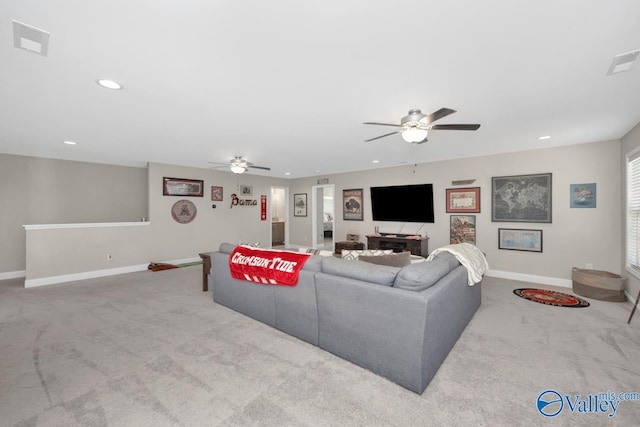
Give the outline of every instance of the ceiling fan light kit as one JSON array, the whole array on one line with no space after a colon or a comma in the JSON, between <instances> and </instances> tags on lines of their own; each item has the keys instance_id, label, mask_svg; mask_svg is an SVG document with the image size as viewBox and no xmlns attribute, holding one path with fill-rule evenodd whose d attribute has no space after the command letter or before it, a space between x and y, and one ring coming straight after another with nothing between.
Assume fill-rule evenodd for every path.
<instances>
[{"instance_id":1,"label":"ceiling fan light kit","mask_svg":"<svg viewBox=\"0 0 640 427\"><path fill-rule=\"evenodd\" d=\"M413 143L420 143L425 142L428 134L428 130L415 127L410 127L402 132L402 137L406 142Z\"/></svg>"},{"instance_id":2,"label":"ceiling fan light kit","mask_svg":"<svg viewBox=\"0 0 640 427\"><path fill-rule=\"evenodd\" d=\"M225 167L229 167L232 173L237 174L241 174L245 172L250 169L259 169L268 171L272 170L269 167L259 166L252 164L254 163L249 162L241 156L235 156L234 158L230 159L228 163L213 162L209 162L210 164L219 165L219 166L212 167L215 169Z\"/></svg>"},{"instance_id":3,"label":"ceiling fan light kit","mask_svg":"<svg viewBox=\"0 0 640 427\"><path fill-rule=\"evenodd\" d=\"M433 125L432 123L438 120L456 112L455 110L444 107L428 115L423 114L420 109L413 109L409 110L408 115L402 118L399 124L372 122L364 122L364 124L388 126L399 127L401 130L378 136L364 141L368 142L398 133L401 133L403 139L407 142L414 144L419 144L427 141L427 135L430 130L465 130L472 131L476 130L481 126L478 124L457 124Z\"/></svg>"}]
</instances>

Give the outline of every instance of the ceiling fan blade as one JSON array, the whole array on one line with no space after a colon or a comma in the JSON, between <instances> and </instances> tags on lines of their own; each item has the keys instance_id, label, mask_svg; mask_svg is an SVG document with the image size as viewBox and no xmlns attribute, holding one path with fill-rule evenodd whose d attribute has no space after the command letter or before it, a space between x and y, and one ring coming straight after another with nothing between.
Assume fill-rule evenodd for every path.
<instances>
[{"instance_id":1,"label":"ceiling fan blade","mask_svg":"<svg viewBox=\"0 0 640 427\"><path fill-rule=\"evenodd\" d=\"M447 116L456 112L456 110L454 110L447 108L442 108L428 115L420 120L421 123L429 124L434 122L435 121Z\"/></svg>"},{"instance_id":2,"label":"ceiling fan blade","mask_svg":"<svg viewBox=\"0 0 640 427\"><path fill-rule=\"evenodd\" d=\"M223 165L227 166L230 164L227 162L206 162L213 165Z\"/></svg>"},{"instance_id":3,"label":"ceiling fan blade","mask_svg":"<svg viewBox=\"0 0 640 427\"><path fill-rule=\"evenodd\" d=\"M373 141L387 136L388 136L402 132L400 131L395 131L397 132L393 132L376 137L366 140L364 141L367 142Z\"/></svg>"},{"instance_id":4,"label":"ceiling fan blade","mask_svg":"<svg viewBox=\"0 0 640 427\"><path fill-rule=\"evenodd\" d=\"M390 126L397 127L402 127L402 125L400 124L379 123L377 122L363 122L363 124L374 125Z\"/></svg>"},{"instance_id":5,"label":"ceiling fan blade","mask_svg":"<svg viewBox=\"0 0 640 427\"><path fill-rule=\"evenodd\" d=\"M272 169L268 167L258 166L252 164L247 166L249 167L247 168L254 169L258 169L270 171Z\"/></svg>"},{"instance_id":6,"label":"ceiling fan blade","mask_svg":"<svg viewBox=\"0 0 640 427\"><path fill-rule=\"evenodd\" d=\"M480 128L481 124L443 124L441 125L434 125L430 127L430 129L435 130L459 130L474 131Z\"/></svg>"}]
</instances>

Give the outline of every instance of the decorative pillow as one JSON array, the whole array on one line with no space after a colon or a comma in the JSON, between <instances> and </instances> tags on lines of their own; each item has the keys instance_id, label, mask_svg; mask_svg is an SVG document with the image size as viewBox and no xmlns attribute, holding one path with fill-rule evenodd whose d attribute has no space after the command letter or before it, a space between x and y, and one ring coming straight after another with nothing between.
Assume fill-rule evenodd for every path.
<instances>
[{"instance_id":1,"label":"decorative pillow","mask_svg":"<svg viewBox=\"0 0 640 427\"><path fill-rule=\"evenodd\" d=\"M384 265L398 267L402 267L407 266L411 264L411 252L402 252L388 255L372 256L360 255L357 260L367 262L373 264Z\"/></svg>"},{"instance_id":2,"label":"decorative pillow","mask_svg":"<svg viewBox=\"0 0 640 427\"><path fill-rule=\"evenodd\" d=\"M342 259L347 260L358 260L359 256L374 256L389 255L393 254L393 250L344 250L343 248L341 255Z\"/></svg>"},{"instance_id":3,"label":"decorative pillow","mask_svg":"<svg viewBox=\"0 0 640 427\"><path fill-rule=\"evenodd\" d=\"M320 249L306 248L300 248L299 247L298 252L303 253L310 253L314 255L327 256L332 256L334 252L327 250Z\"/></svg>"},{"instance_id":4,"label":"decorative pillow","mask_svg":"<svg viewBox=\"0 0 640 427\"><path fill-rule=\"evenodd\" d=\"M298 249L298 252L303 253L309 253L315 255L319 254L320 249L307 248L303 247Z\"/></svg>"}]
</instances>

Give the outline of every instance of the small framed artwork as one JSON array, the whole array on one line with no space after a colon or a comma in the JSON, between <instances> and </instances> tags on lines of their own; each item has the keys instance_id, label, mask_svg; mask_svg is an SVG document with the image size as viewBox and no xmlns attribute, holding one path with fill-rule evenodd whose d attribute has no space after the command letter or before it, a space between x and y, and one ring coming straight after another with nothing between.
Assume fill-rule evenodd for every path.
<instances>
[{"instance_id":1,"label":"small framed artwork","mask_svg":"<svg viewBox=\"0 0 640 427\"><path fill-rule=\"evenodd\" d=\"M596 208L596 183L589 183L587 184L570 184L570 208Z\"/></svg>"},{"instance_id":2,"label":"small framed artwork","mask_svg":"<svg viewBox=\"0 0 640 427\"><path fill-rule=\"evenodd\" d=\"M219 186L212 186L211 189L211 201L223 201L223 187Z\"/></svg>"},{"instance_id":3,"label":"small framed artwork","mask_svg":"<svg viewBox=\"0 0 640 427\"><path fill-rule=\"evenodd\" d=\"M471 188L466 188L446 189L446 199L447 197L446 210L447 213L480 213L480 187L473 187Z\"/></svg>"},{"instance_id":4,"label":"small framed artwork","mask_svg":"<svg viewBox=\"0 0 640 427\"><path fill-rule=\"evenodd\" d=\"M168 196L182 196L203 197L203 180L196 180L176 178L163 177L163 195Z\"/></svg>"},{"instance_id":5,"label":"small framed artwork","mask_svg":"<svg viewBox=\"0 0 640 427\"><path fill-rule=\"evenodd\" d=\"M536 252L542 252L543 247L542 230L522 229L516 229L498 228L499 239L498 246L499 249L523 251Z\"/></svg>"},{"instance_id":6,"label":"small framed artwork","mask_svg":"<svg viewBox=\"0 0 640 427\"><path fill-rule=\"evenodd\" d=\"M450 220L450 244L469 243L476 245L476 215L451 215Z\"/></svg>"},{"instance_id":7,"label":"small framed artwork","mask_svg":"<svg viewBox=\"0 0 640 427\"><path fill-rule=\"evenodd\" d=\"M519 222L552 223L552 173L547 173L539 174L496 177L492 177L492 222Z\"/></svg>"},{"instance_id":8,"label":"small framed artwork","mask_svg":"<svg viewBox=\"0 0 640 427\"><path fill-rule=\"evenodd\" d=\"M350 189L346 190L343 190L343 220L350 220L363 221L363 189Z\"/></svg>"},{"instance_id":9,"label":"small framed artwork","mask_svg":"<svg viewBox=\"0 0 640 427\"><path fill-rule=\"evenodd\" d=\"M294 194L294 217L307 217L307 193L300 193L298 194Z\"/></svg>"},{"instance_id":10,"label":"small framed artwork","mask_svg":"<svg viewBox=\"0 0 640 427\"><path fill-rule=\"evenodd\" d=\"M346 237L346 241L351 242L359 242L360 238L360 236L359 234L347 233Z\"/></svg>"},{"instance_id":11,"label":"small framed artwork","mask_svg":"<svg viewBox=\"0 0 640 427\"><path fill-rule=\"evenodd\" d=\"M252 190L252 186L246 185L240 185L239 187L239 191L241 196L252 196L253 192Z\"/></svg>"}]
</instances>

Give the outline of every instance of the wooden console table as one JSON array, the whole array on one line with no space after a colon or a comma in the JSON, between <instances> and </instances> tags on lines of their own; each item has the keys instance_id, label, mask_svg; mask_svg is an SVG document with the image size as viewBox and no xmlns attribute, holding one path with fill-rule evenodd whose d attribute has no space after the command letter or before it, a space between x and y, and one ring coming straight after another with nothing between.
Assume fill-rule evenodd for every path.
<instances>
[{"instance_id":1,"label":"wooden console table","mask_svg":"<svg viewBox=\"0 0 640 427\"><path fill-rule=\"evenodd\" d=\"M336 242L335 245L335 254L341 254L343 249L350 250L364 250L364 243L360 242L352 241L344 241L342 242Z\"/></svg>"},{"instance_id":2,"label":"wooden console table","mask_svg":"<svg viewBox=\"0 0 640 427\"><path fill-rule=\"evenodd\" d=\"M415 238L410 235L404 235L400 234L396 235L388 235L383 234L379 235L375 235L367 236L367 244L369 249L376 250L380 250L391 249L395 252L409 251L413 255L424 257L428 257L428 237Z\"/></svg>"},{"instance_id":3,"label":"wooden console table","mask_svg":"<svg viewBox=\"0 0 640 427\"><path fill-rule=\"evenodd\" d=\"M200 253L199 255L203 261L203 280L202 284L203 292L209 291L208 290L208 276L210 272L211 268L211 258L210 256L211 252L207 252L205 253Z\"/></svg>"}]
</instances>

